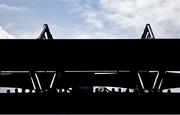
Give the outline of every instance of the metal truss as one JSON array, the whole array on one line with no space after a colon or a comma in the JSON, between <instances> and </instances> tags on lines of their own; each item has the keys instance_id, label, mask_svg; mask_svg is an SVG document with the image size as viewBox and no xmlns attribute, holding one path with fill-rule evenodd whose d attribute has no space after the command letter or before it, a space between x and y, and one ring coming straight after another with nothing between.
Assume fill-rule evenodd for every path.
<instances>
[{"instance_id":1,"label":"metal truss","mask_svg":"<svg viewBox=\"0 0 180 115\"><path fill-rule=\"evenodd\" d=\"M49 29L48 24L44 24L43 28L38 38L36 39L46 40L47 39L52 40L53 38L53 37ZM154 35L151 27L150 24L146 24L144 31L141 37L141 39L155 39L155 36Z\"/></svg>"},{"instance_id":2,"label":"metal truss","mask_svg":"<svg viewBox=\"0 0 180 115\"><path fill-rule=\"evenodd\" d=\"M49 29L48 25L46 24L44 24L43 28L38 38L36 39L45 40L47 39L52 40L53 38Z\"/></svg>"},{"instance_id":3,"label":"metal truss","mask_svg":"<svg viewBox=\"0 0 180 115\"><path fill-rule=\"evenodd\" d=\"M151 27L150 24L147 24L142 35L141 39L155 39L155 36L154 35Z\"/></svg>"},{"instance_id":4,"label":"metal truss","mask_svg":"<svg viewBox=\"0 0 180 115\"><path fill-rule=\"evenodd\" d=\"M137 77L137 80L139 80L134 82L138 83L140 83L136 85L142 90L146 90L145 84L143 81L143 79L147 79L140 74L143 72L147 73L151 73L156 72L156 74L152 80L152 84L149 84L152 86L150 90L156 91L161 89L161 87L163 79L165 79L167 71L158 71L160 70L152 71L148 71L130 70L105 70L101 71L95 70L80 70L78 71L69 70L65 71L60 71L62 72L56 71L19 71L1 71L1 75L11 75L11 73L29 73L34 89L41 90L46 90L41 85L43 84L39 78L39 75L36 73L53 73L53 75L51 75L51 80L49 81L50 83L48 87L48 89L56 88L56 86L54 84L59 78L66 74L71 73L77 75L74 73L91 73L91 76L93 73L93 77L95 76L102 75L106 77L107 74L107 76L110 75L115 76L120 75L123 73L132 73L132 76L130 77ZM40 36L36 39L43 40L52 40L53 38L51 33L47 24L44 24L43 29L40 34ZM141 39L155 39L152 29L150 25L151 24L147 24L142 35ZM74 80L76 79L70 76L71 79ZM122 78L125 80L127 79ZM129 87L128 85L127 87Z\"/></svg>"}]
</instances>

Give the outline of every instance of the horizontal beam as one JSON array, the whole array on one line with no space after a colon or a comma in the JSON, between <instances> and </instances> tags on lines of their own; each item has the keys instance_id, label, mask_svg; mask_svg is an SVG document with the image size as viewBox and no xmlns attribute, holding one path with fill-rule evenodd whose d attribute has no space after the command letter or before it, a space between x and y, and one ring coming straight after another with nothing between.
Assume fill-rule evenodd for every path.
<instances>
[{"instance_id":1,"label":"horizontal beam","mask_svg":"<svg viewBox=\"0 0 180 115\"><path fill-rule=\"evenodd\" d=\"M180 47L180 39L163 39L143 40L137 39L129 40L121 39L115 40L117 39L109 40L74 40L69 40L0 40L0 50L1 54L0 59L0 70L7 70L11 71L15 70L26 71L32 70L41 71L72 70L161 70L167 70L171 71L180 70L180 57L179 53Z\"/></svg>"}]
</instances>

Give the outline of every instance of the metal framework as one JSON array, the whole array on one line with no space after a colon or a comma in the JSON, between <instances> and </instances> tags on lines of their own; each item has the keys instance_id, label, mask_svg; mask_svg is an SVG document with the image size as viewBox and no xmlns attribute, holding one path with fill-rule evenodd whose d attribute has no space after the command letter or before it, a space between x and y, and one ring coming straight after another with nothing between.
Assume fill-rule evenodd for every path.
<instances>
[{"instance_id":1,"label":"metal framework","mask_svg":"<svg viewBox=\"0 0 180 115\"><path fill-rule=\"evenodd\" d=\"M165 113L164 111L170 113L179 112L179 99L180 95L166 93L162 93L162 90L166 90L170 88L175 88L180 87L180 60L179 62L180 56L178 54L180 47L180 40L157 40L146 40L149 39L156 39L149 24L147 24L141 39L125 40L73 40L55 40L54 41L47 24L45 24L41 33L37 40L0 40L1 57L0 58L0 87L16 88L16 90L22 87L22 92L9 92L4 94L0 94L1 102L1 113L14 113L25 113L29 112L38 113L62 113L100 113L141 113L150 113L158 111L158 113ZM25 94L24 89L27 89Z\"/></svg>"},{"instance_id":2,"label":"metal framework","mask_svg":"<svg viewBox=\"0 0 180 115\"><path fill-rule=\"evenodd\" d=\"M44 24L43 28L38 38L37 39L45 40L46 39L52 40L53 38L52 34L51 33L47 24ZM154 35L151 27L150 24L146 24L144 31L141 37L141 39L155 39L155 36Z\"/></svg>"},{"instance_id":3,"label":"metal framework","mask_svg":"<svg viewBox=\"0 0 180 115\"><path fill-rule=\"evenodd\" d=\"M48 25L46 24L44 24L43 28L38 38L36 39L45 40L47 39L52 40L53 38L49 29Z\"/></svg>"},{"instance_id":4,"label":"metal framework","mask_svg":"<svg viewBox=\"0 0 180 115\"><path fill-rule=\"evenodd\" d=\"M99 83L99 86L108 85L113 86L120 86L128 88L134 88L138 87L141 90L151 90L156 92L161 89L162 80L166 77L167 72L166 71L168 70L156 70L156 75L152 76L154 77L150 76L149 75L154 72L151 72L147 70L145 75L141 75L142 73L142 71L138 70L126 70L128 71L122 70L114 70L110 72L109 71L111 70L105 70L98 72L100 71L94 70L84 70L86 71L81 70L77 71L78 70L64 70L58 71L56 70L52 72L53 73L53 75L51 75L50 83L47 89L40 86L43 84L41 80L39 78L38 72L32 70L28 72L31 78L32 82L37 90L46 90L55 88L59 87L63 88L72 85L72 86L76 86L79 82L82 86L83 82L91 83L90 84L90 86L98 85ZM44 24L43 30L38 38L38 39L43 40L52 40L53 38L50 32L49 28L47 24ZM141 39L155 39L154 35L151 28L150 24L147 24L145 28L142 36ZM60 82L63 81L63 83L62 84L67 82L67 84L63 84L66 86L60 85L62 86L57 85L58 83L56 82ZM151 82L145 82L145 79L149 78L152 77ZM88 78L84 80L82 80L81 75L85 76ZM123 77L119 80L119 78L121 74L125 75L125 77ZM43 71L42 71L42 73L52 73L51 72ZM123 84L119 84L120 82L116 82L122 80L123 82L121 82ZM76 74L77 78L73 77L74 74L75 76ZM70 85L67 86L68 82L70 82ZM77 83L77 84L72 82L76 81ZM96 76L102 76L98 78ZM128 83L124 83L124 82L130 82ZM75 80L78 79L79 81ZM16 73L16 71L13 72ZM65 79L65 81L62 80Z\"/></svg>"},{"instance_id":5,"label":"metal framework","mask_svg":"<svg viewBox=\"0 0 180 115\"><path fill-rule=\"evenodd\" d=\"M151 27L150 24L147 24L142 35L141 39L155 39L155 36L154 35Z\"/></svg>"}]
</instances>

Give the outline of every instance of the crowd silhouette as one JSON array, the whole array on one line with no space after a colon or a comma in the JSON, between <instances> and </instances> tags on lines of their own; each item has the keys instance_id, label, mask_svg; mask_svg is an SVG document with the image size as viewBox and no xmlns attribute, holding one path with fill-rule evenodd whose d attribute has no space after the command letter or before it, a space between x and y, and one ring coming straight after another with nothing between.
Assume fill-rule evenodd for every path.
<instances>
[{"instance_id":1,"label":"crowd silhouette","mask_svg":"<svg viewBox=\"0 0 180 115\"><path fill-rule=\"evenodd\" d=\"M157 94L172 94L171 90L169 89L168 88L166 92L164 92L161 90L153 91L155 90L148 90L144 89L144 90L133 89L127 88L122 90L122 88L114 89L116 88L109 89L106 87L102 87L104 88L94 88L94 91L92 91L88 89L83 89L79 88L77 91L77 88L64 88L60 89L52 88L44 90L35 89L31 89L25 90L27 89L23 88L22 89L20 92L17 87L16 89L15 87L14 91L9 89L6 90L6 93L9 94L24 94L22 95L29 94L34 94L51 95L72 95L76 94L79 95L83 94L94 95L127 95L132 94L137 95L150 94L148 95Z\"/></svg>"}]
</instances>

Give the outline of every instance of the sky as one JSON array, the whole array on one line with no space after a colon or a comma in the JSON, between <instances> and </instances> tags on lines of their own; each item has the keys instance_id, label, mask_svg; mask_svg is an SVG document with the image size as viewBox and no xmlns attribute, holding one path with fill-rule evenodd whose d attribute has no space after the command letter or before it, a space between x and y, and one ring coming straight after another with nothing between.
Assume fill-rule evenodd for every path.
<instances>
[{"instance_id":1,"label":"sky","mask_svg":"<svg viewBox=\"0 0 180 115\"><path fill-rule=\"evenodd\" d=\"M147 23L151 24L152 29L156 38L180 38L180 6L180 0L120 0L0 0L0 39L36 39L39 35L41 31L44 24L48 24L50 28L52 34L55 39L140 39L143 32L144 28Z\"/></svg>"}]
</instances>

